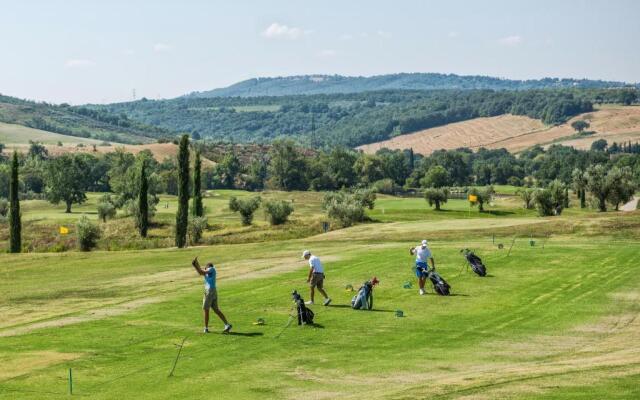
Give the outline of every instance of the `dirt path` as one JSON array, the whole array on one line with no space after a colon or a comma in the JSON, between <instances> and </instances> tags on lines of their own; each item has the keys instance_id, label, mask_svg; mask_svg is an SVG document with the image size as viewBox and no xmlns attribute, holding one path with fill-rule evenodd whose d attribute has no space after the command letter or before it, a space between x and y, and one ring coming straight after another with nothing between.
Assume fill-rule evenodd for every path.
<instances>
[{"instance_id":1,"label":"dirt path","mask_svg":"<svg viewBox=\"0 0 640 400\"><path fill-rule=\"evenodd\" d=\"M626 212L635 211L637 208L637 204L640 199L640 198L636 197L635 196L632 200L622 206L621 210Z\"/></svg>"}]
</instances>

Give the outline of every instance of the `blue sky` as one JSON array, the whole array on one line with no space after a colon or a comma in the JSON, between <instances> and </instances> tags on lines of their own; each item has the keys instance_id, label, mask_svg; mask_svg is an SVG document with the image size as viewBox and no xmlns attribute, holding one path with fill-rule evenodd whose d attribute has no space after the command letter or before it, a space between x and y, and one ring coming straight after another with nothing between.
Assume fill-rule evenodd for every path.
<instances>
[{"instance_id":1,"label":"blue sky","mask_svg":"<svg viewBox=\"0 0 640 400\"><path fill-rule=\"evenodd\" d=\"M308 74L372 75L399 72L434 72L489 75L508 78L575 77L640 82L640 1L505 1L405 1L345 0L301 1L207 1L77 0L19 1L0 0L0 93L30 99L77 104L89 102L99 103L131 100L134 88L138 97L169 98L191 92L225 86L250 77Z\"/></svg>"}]
</instances>

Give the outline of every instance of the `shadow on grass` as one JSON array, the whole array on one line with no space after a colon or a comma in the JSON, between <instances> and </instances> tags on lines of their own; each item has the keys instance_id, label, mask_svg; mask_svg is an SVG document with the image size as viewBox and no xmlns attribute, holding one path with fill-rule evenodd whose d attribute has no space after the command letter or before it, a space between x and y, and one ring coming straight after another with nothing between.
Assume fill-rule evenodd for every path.
<instances>
[{"instance_id":1,"label":"shadow on grass","mask_svg":"<svg viewBox=\"0 0 640 400\"><path fill-rule=\"evenodd\" d=\"M489 214L497 216L503 216L512 215L516 213L511 211L495 210L490 210L488 211L486 210L481 213L488 214Z\"/></svg>"},{"instance_id":2,"label":"shadow on grass","mask_svg":"<svg viewBox=\"0 0 640 400\"><path fill-rule=\"evenodd\" d=\"M382 312L387 312L391 313L396 311L392 310L378 309L373 308L375 309L369 310L355 310L358 311L363 311ZM332 308L344 308L351 309L353 308L349 305L332 305L327 307Z\"/></svg>"},{"instance_id":3,"label":"shadow on grass","mask_svg":"<svg viewBox=\"0 0 640 400\"><path fill-rule=\"evenodd\" d=\"M221 332L217 334L232 336L251 337L259 337L265 335L261 332L232 332L234 331L226 333L222 332Z\"/></svg>"}]
</instances>

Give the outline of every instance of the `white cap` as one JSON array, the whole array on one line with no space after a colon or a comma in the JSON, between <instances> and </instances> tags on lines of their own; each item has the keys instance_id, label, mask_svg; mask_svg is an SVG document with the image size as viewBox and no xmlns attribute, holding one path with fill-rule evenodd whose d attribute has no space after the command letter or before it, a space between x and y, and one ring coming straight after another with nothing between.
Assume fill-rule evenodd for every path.
<instances>
[{"instance_id":1,"label":"white cap","mask_svg":"<svg viewBox=\"0 0 640 400\"><path fill-rule=\"evenodd\" d=\"M422 246L426 246L428 245L427 240L422 240L421 244Z\"/></svg>"},{"instance_id":2,"label":"white cap","mask_svg":"<svg viewBox=\"0 0 640 400\"><path fill-rule=\"evenodd\" d=\"M309 250L304 250L302 256L302 258L304 258L312 254L311 253Z\"/></svg>"}]
</instances>

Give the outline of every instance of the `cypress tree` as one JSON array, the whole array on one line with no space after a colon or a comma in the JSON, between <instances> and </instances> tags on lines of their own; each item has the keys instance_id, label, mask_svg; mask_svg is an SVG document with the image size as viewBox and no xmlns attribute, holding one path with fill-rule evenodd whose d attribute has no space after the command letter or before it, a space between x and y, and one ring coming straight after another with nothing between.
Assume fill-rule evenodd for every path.
<instances>
[{"instance_id":1,"label":"cypress tree","mask_svg":"<svg viewBox=\"0 0 640 400\"><path fill-rule=\"evenodd\" d=\"M567 188L565 188L565 193L563 205L563 208L569 208L570 204L569 197L569 189Z\"/></svg>"},{"instance_id":2,"label":"cypress tree","mask_svg":"<svg viewBox=\"0 0 640 400\"><path fill-rule=\"evenodd\" d=\"M204 213L202 201L201 184L201 162L200 153L198 150L195 154L194 170L193 187L193 207L192 212L194 216L198 217L202 217Z\"/></svg>"},{"instance_id":3,"label":"cypress tree","mask_svg":"<svg viewBox=\"0 0 640 400\"><path fill-rule=\"evenodd\" d=\"M579 191L580 202L580 206L581 208L585 208L586 206L586 191L584 188Z\"/></svg>"},{"instance_id":4,"label":"cypress tree","mask_svg":"<svg viewBox=\"0 0 640 400\"><path fill-rule=\"evenodd\" d=\"M148 225L148 180L146 174L145 162L144 161L141 168L140 183L139 201L138 214L138 227L141 237L145 238L147 237Z\"/></svg>"},{"instance_id":5,"label":"cypress tree","mask_svg":"<svg viewBox=\"0 0 640 400\"><path fill-rule=\"evenodd\" d=\"M14 151L11 167L10 188L9 187L10 208L9 212L10 222L10 253L17 253L21 252L21 220L19 198L18 193L19 189L18 168L18 159L17 152Z\"/></svg>"},{"instance_id":6,"label":"cypress tree","mask_svg":"<svg viewBox=\"0 0 640 400\"><path fill-rule=\"evenodd\" d=\"M413 148L410 148L409 151L409 171L412 173L415 167L415 158Z\"/></svg>"},{"instance_id":7,"label":"cypress tree","mask_svg":"<svg viewBox=\"0 0 640 400\"><path fill-rule=\"evenodd\" d=\"M177 247L181 248L186 246L186 239L188 223L189 181L189 135L182 135L179 145L178 162L178 210L176 216L176 232L175 243Z\"/></svg>"}]
</instances>

